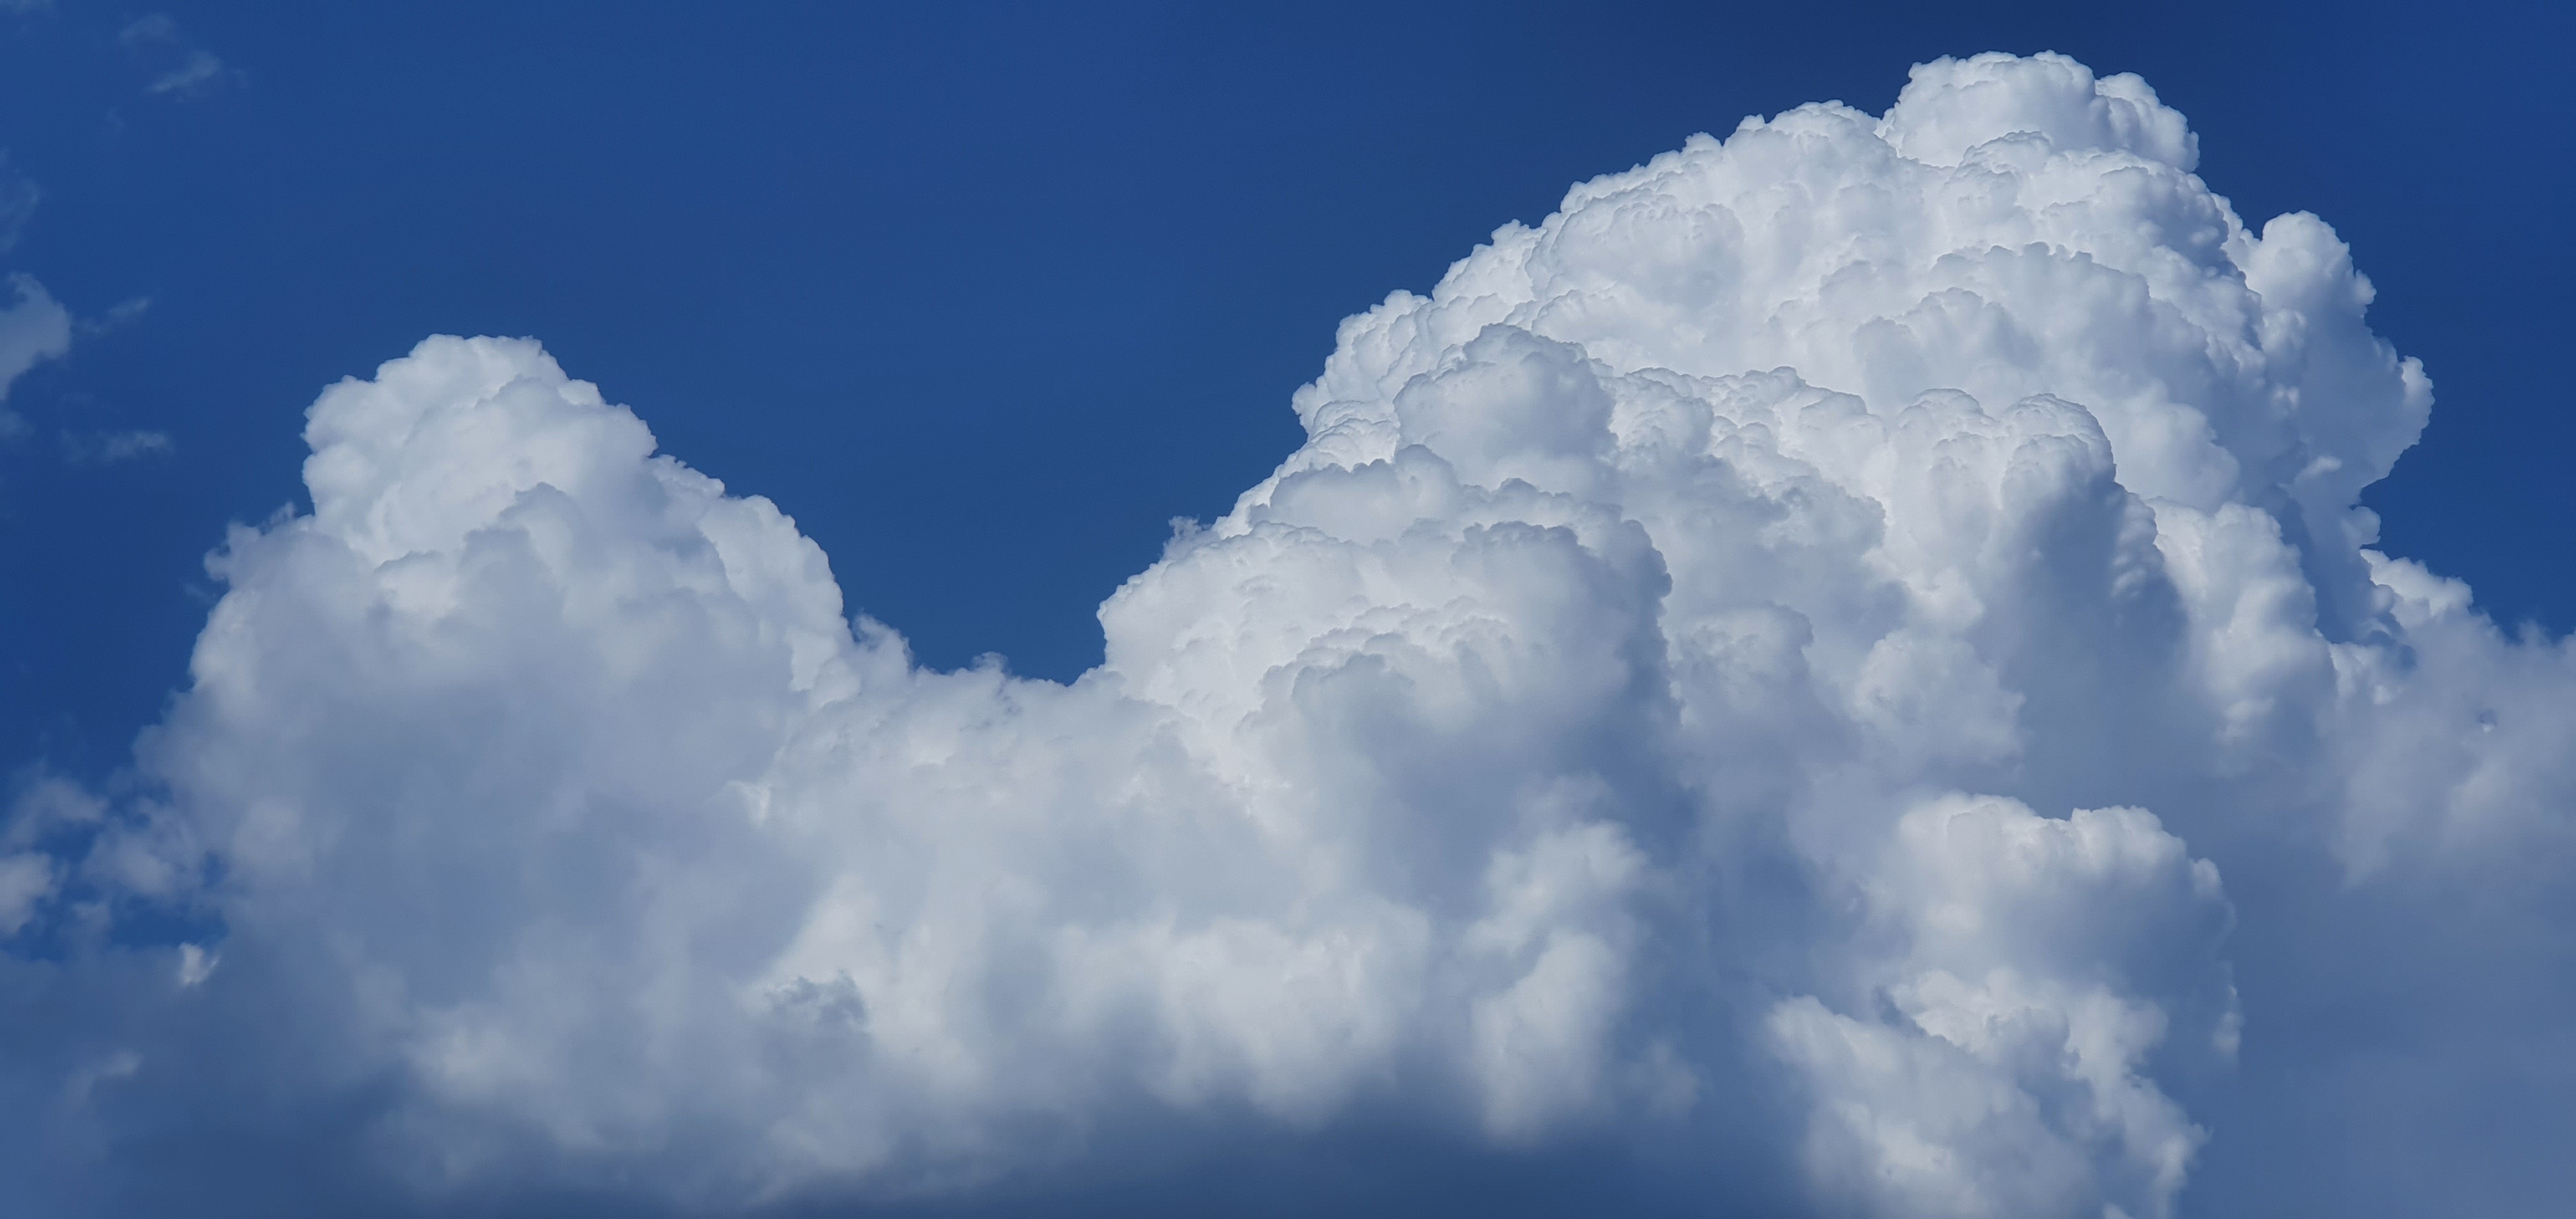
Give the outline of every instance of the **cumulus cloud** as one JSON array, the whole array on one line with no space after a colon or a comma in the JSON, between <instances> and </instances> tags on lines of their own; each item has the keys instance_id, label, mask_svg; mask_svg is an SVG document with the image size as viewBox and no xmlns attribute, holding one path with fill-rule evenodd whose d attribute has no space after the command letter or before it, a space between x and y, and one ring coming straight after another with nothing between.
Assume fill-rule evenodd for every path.
<instances>
[{"instance_id":1,"label":"cumulus cloud","mask_svg":"<svg viewBox=\"0 0 2576 1219\"><path fill-rule=\"evenodd\" d=\"M17 1067L90 1142L64 1180L134 1153L118 1132L177 1108L251 1122L322 1112L381 1188L435 1201L523 1188L594 1189L681 1207L968 1192L1120 1153L1121 1132L1171 1118L1286 1139L1383 1112L1506 1150L1654 1128L1694 1148L1682 1173L1783 1181L1822 1214L2169 1216L2216 1145L2238 1139L2294 1178L2423 1129L2345 1103L2375 1061L2576 1063L2535 1010L2563 1010L2576 676L2566 644L2497 632L2458 584L2379 553L2359 496L2420 433L2430 383L2364 324L2372 290L2324 222L2300 213L2251 229L2194 174L2195 137L2143 82L2045 55L1924 65L1885 116L1810 105L1576 187L1540 226L1506 226L1440 280L1345 321L1321 376L1293 399L1308 440L1218 521L1185 531L1100 608L1107 659L1072 685L914 666L893 628L846 613L826 556L777 510L658 454L647 426L524 340L436 338L313 405L305 513L235 530L211 564L228 586L192 656L189 690L138 747L139 794L85 813L79 840L0 893L0 923L50 927L106 1020ZM2510 1012L2411 1007L2384 980L2409 975L2521 996ZM206 929L160 945L99 929L138 909L181 911ZM2433 1164L2381 1206L2462 1196ZM2369 938L2396 918L2433 930L2408 942ZM2542 1197L2546 1169L2486 1186ZM2438 1069L2391 1103L2438 1101Z\"/></svg>"}]
</instances>

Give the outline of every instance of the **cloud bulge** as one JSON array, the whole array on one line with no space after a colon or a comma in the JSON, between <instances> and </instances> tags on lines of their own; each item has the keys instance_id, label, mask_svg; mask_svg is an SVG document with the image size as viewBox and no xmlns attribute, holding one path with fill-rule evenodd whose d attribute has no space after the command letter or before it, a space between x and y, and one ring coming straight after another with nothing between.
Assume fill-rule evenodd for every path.
<instances>
[{"instance_id":1,"label":"cloud bulge","mask_svg":"<svg viewBox=\"0 0 2576 1219\"><path fill-rule=\"evenodd\" d=\"M1188 528L1100 608L1106 660L1072 684L914 666L893 627L850 618L825 556L784 514L659 454L647 426L525 340L435 338L313 405L308 513L236 529L210 563L225 583L167 719L142 738L130 791L24 783L0 865L8 990L51 1029L8 1058L21 1174L66 1211L119 1204L118 1165L214 1119L286 1144L322 1128L356 1188L435 1212L558 1189L683 1210L973 1196L1074 1172L1172 1118L1282 1140L1385 1116L1512 1155L1603 1137L1690 1147L1667 1171L1717 1196L1789 1196L1818 1214L2155 1216L2251 1210L2283 1174L2339 1206L2531 1201L2568 1182L2533 1160L2496 1171L2440 1146L2444 1107L2513 1106L2568 1077L2567 808L2576 773L2576 660L2563 642L2498 632L2459 584L2378 551L2360 498L2425 426L2431 384L2365 324L2372 289L2326 223L2301 213L2249 228L2195 176L2196 138L2144 82L2043 54L1922 65L1886 116L1809 105L1575 187L1541 225L1504 227L1423 295L1401 292L1343 324L1322 375L1293 399L1307 441L1218 521ZM2402 1185L2380 1185L2354 1151L2412 1155Z\"/></svg>"}]
</instances>

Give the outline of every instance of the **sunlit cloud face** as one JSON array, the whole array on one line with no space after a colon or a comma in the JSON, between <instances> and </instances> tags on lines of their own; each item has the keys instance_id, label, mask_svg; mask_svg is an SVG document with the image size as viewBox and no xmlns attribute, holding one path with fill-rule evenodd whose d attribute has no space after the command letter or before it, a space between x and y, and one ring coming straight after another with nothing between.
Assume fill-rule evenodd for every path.
<instances>
[{"instance_id":1,"label":"sunlit cloud face","mask_svg":"<svg viewBox=\"0 0 2576 1219\"><path fill-rule=\"evenodd\" d=\"M2196 138L2144 83L2046 55L1921 67L1886 116L1811 105L1581 185L1537 228L1504 227L1423 297L1403 292L1345 323L1323 373L1294 399L1307 441L1218 521L1187 529L1100 608L1107 660L1071 685L915 667L893 627L849 619L824 553L766 500L727 493L527 340L436 338L313 405L308 513L234 531L186 693L138 751L148 795L30 790L0 870L0 930L72 944L42 969L113 1018L30 1051L20 1085L59 1121L52 1181L117 1172L126 1131L154 1111L338 1112L370 1190L419 1203L543 1187L715 1210L831 1198L972 1197L1123 1154L1122 1129L1180 1119L1291 1141L1384 1113L1510 1155L1601 1137L1698 1141L1684 1176L1769 1173L1824 1214L2172 1215L2212 1138L2271 1138L2289 1164L2337 1137L2331 1087L2301 1112L2315 1141L2230 1121L2239 1074L2270 1060L2331 1082L2386 1045L2262 1039L2264 993L2334 994L2510 939L2559 953L2576 688L2564 646L2498 634L2455 583L2372 551L2377 521L2356 503L2425 426L2431 385L2364 325L2371 291L2326 223L2302 213L2250 229L2195 175ZM2362 968L2344 918L2480 888ZM2514 1020L2434 1051L2402 1010L2371 1035L2469 1062L2540 1051ZM180 942L141 947L112 921L147 908L196 919ZM42 848L84 825L85 855Z\"/></svg>"}]
</instances>

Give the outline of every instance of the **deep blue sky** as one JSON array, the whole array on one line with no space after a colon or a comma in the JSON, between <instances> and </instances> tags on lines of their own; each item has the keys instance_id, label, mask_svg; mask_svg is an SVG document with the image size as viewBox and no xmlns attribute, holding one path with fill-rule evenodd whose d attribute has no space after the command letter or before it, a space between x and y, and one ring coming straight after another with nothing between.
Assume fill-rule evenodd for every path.
<instances>
[{"instance_id":1,"label":"deep blue sky","mask_svg":"<svg viewBox=\"0 0 2576 1219\"><path fill-rule=\"evenodd\" d=\"M2251 220L2306 207L2334 222L2380 289L2374 324L2432 372L2440 399L2428 438L2375 493L2392 549L2471 580L2491 612L2564 630L2576 619L2566 335L2575 319L2576 107L2563 78L2573 22L2563 6L2129 6L2112 16L2069 5L1331 5L868 8L594 4L168 4L178 43L119 40L138 11L60 0L53 12L0 20L0 147L46 199L5 266L32 274L86 319L138 297L150 307L20 381L9 403L33 428L0 446L0 767L38 757L90 776L115 765L176 683L212 592L199 563L228 520L256 520L299 498L300 414L322 385L400 354L429 332L528 334L649 421L670 453L780 505L829 551L852 605L894 623L940 666L999 650L1017 671L1067 678L1099 658L1095 603L1156 555L1173 516L1211 517L1294 445L1288 393L1318 370L1337 320L1399 287L1421 289L1501 222L1543 217L1570 183L1810 99L1884 109L1916 60L1988 49L2067 51L2102 71L2140 71L2203 133L2203 174ZM126 427L169 432L174 453L110 465L68 460L65 440ZM184 95L146 92L186 49L218 55L226 73Z\"/></svg>"}]
</instances>

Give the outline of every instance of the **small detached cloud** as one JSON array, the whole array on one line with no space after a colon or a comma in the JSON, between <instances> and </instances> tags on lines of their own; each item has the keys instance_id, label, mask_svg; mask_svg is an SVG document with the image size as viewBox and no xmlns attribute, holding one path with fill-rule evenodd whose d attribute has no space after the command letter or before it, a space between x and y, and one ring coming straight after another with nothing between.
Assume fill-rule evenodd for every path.
<instances>
[{"instance_id":1,"label":"small detached cloud","mask_svg":"<svg viewBox=\"0 0 2576 1219\"><path fill-rule=\"evenodd\" d=\"M19 378L40 364L65 357L77 340L86 343L144 318L152 302L149 297L128 298L95 317L77 317L32 276L21 272L5 276L5 294L0 294L0 440L12 440L35 430L25 415L7 406L8 395ZM76 463L112 463L173 452L173 441L165 431L137 430L77 432L66 428L59 437L64 459ZM41 191L0 153L0 254L12 248L41 199Z\"/></svg>"},{"instance_id":2,"label":"small detached cloud","mask_svg":"<svg viewBox=\"0 0 2576 1219\"><path fill-rule=\"evenodd\" d=\"M0 253L13 248L40 201L43 194L33 181L15 169L5 151L0 151Z\"/></svg>"},{"instance_id":3,"label":"small detached cloud","mask_svg":"<svg viewBox=\"0 0 2576 1219\"><path fill-rule=\"evenodd\" d=\"M65 459L77 464L110 464L148 457L167 456L175 451L175 444L167 432L156 430L124 430L85 434L65 433L62 439Z\"/></svg>"},{"instance_id":4,"label":"small detached cloud","mask_svg":"<svg viewBox=\"0 0 2576 1219\"><path fill-rule=\"evenodd\" d=\"M70 312L33 277L22 272L7 274L0 290L0 439L8 439L28 430L26 420L6 406L10 389L20 376L39 364L68 352L76 325ZM0 254L14 247L43 196L38 186L11 165L5 152L0 152Z\"/></svg>"},{"instance_id":5,"label":"small detached cloud","mask_svg":"<svg viewBox=\"0 0 2576 1219\"><path fill-rule=\"evenodd\" d=\"M133 60L149 75L144 89L147 94L182 99L203 96L242 79L240 70L229 67L211 51L184 40L175 20L166 13L151 13L129 22L119 33L119 40Z\"/></svg>"},{"instance_id":6,"label":"small detached cloud","mask_svg":"<svg viewBox=\"0 0 2576 1219\"><path fill-rule=\"evenodd\" d=\"M4 290L0 290L0 403L5 403L9 389L17 379L39 363L62 356L69 350L75 326L70 311L48 293L41 283L22 272L6 276Z\"/></svg>"},{"instance_id":7,"label":"small detached cloud","mask_svg":"<svg viewBox=\"0 0 2576 1219\"><path fill-rule=\"evenodd\" d=\"M148 296L137 296L119 302L100 315L80 319L75 323L78 337L85 340L106 335L142 319L148 313L153 299Z\"/></svg>"},{"instance_id":8,"label":"small detached cloud","mask_svg":"<svg viewBox=\"0 0 2576 1219\"><path fill-rule=\"evenodd\" d=\"M39 429L24 413L7 407L8 393L20 377L41 364L66 357L77 339L84 342L119 328L142 316L147 300L127 300L96 319L78 318L31 276L19 272L6 278L6 291L16 299L0 306L0 440L18 438ZM57 439L63 459L74 464L108 464L170 454L176 449L169 433L155 429L82 430L58 419Z\"/></svg>"}]
</instances>

